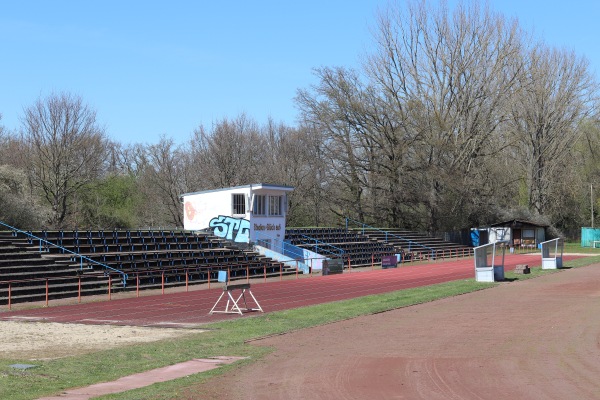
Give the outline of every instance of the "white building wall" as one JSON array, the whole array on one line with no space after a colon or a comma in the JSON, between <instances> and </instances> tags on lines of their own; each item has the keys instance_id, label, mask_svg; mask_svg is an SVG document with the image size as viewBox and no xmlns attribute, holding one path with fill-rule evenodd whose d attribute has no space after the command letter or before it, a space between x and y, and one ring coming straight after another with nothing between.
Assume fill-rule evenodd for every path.
<instances>
[{"instance_id":1,"label":"white building wall","mask_svg":"<svg viewBox=\"0 0 600 400\"><path fill-rule=\"evenodd\" d=\"M249 214L235 215L232 212L232 193L244 193L248 197L249 190L238 189L238 190L233 189L231 190L225 190L188 195L184 195L184 229L189 230L200 230L208 228L211 220L220 215L247 219ZM248 211L248 205L245 210Z\"/></svg>"},{"instance_id":2,"label":"white building wall","mask_svg":"<svg viewBox=\"0 0 600 400\"><path fill-rule=\"evenodd\" d=\"M266 215L256 215L251 212L250 219L250 237L252 242L268 241L272 250L279 252L283 252L283 241L285 237L285 233L287 209L287 196L285 191L273 189L257 189L252 191L251 206L253 206L256 201L257 196L265 196L266 202ZM269 196L281 196L282 200L280 206L281 215L269 215L270 201Z\"/></svg>"},{"instance_id":3,"label":"white building wall","mask_svg":"<svg viewBox=\"0 0 600 400\"><path fill-rule=\"evenodd\" d=\"M286 187L279 188L269 185L259 184L188 194L183 195L184 211L184 230L196 230L211 229L217 235L236 242L255 242L259 240L268 242L271 248L276 251L282 250L283 241L285 237L285 226L287 210L287 192L294 189ZM233 194L244 194L246 214L233 214ZM266 196L265 210L265 215L252 215L253 203L258 195ZM269 215L269 196L282 196L280 215Z\"/></svg>"}]
</instances>

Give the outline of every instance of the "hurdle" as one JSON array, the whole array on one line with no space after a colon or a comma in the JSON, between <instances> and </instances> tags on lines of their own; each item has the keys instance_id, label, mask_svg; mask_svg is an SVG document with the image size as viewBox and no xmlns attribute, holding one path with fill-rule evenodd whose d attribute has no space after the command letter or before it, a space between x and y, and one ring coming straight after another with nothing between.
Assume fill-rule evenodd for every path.
<instances>
[{"instance_id":1,"label":"hurdle","mask_svg":"<svg viewBox=\"0 0 600 400\"><path fill-rule=\"evenodd\" d=\"M211 315L215 313L234 314L243 315L243 311L257 311L264 312L262 308L255 297L252 292L250 283L236 284L232 285L227 283L227 271L219 271L218 277L218 281L226 283L221 294L208 314ZM246 299L246 292L251 298L256 306L254 308L248 307ZM225 308L221 310L216 310L217 307L226 294L226 301ZM235 298L234 294L238 290L242 292ZM240 300L243 300L244 308L240 308Z\"/></svg>"},{"instance_id":2,"label":"hurdle","mask_svg":"<svg viewBox=\"0 0 600 400\"><path fill-rule=\"evenodd\" d=\"M218 299L210 311L209 314L219 313L243 315L243 311L257 311L264 312L257 300L251 291L249 282L243 284L229 285L223 286L223 291ZM215 310L224 296L227 294L227 301L224 310ZM252 308L248 307L246 299L246 293L250 295L256 307ZM241 290L241 292L236 299L232 293L237 290ZM240 308L239 301L243 299L244 308Z\"/></svg>"}]
</instances>

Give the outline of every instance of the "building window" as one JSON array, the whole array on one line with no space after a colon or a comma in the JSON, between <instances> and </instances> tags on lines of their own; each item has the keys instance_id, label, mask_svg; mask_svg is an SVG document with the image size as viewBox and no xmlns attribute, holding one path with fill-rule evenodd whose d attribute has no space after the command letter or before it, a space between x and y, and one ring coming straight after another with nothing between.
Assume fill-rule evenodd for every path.
<instances>
[{"instance_id":1,"label":"building window","mask_svg":"<svg viewBox=\"0 0 600 400\"><path fill-rule=\"evenodd\" d=\"M536 244L535 231L534 229L523 229L522 232L522 245L527 247L534 248Z\"/></svg>"},{"instance_id":2,"label":"building window","mask_svg":"<svg viewBox=\"0 0 600 400\"><path fill-rule=\"evenodd\" d=\"M259 215L261 216L266 215L266 196L264 195L254 195L254 201L253 212L255 215Z\"/></svg>"},{"instance_id":3,"label":"building window","mask_svg":"<svg viewBox=\"0 0 600 400\"><path fill-rule=\"evenodd\" d=\"M269 215L274 216L281 216L281 210L282 196L269 196Z\"/></svg>"},{"instance_id":4,"label":"building window","mask_svg":"<svg viewBox=\"0 0 600 400\"><path fill-rule=\"evenodd\" d=\"M232 194L232 211L233 215L239 215L246 214L245 194Z\"/></svg>"},{"instance_id":5,"label":"building window","mask_svg":"<svg viewBox=\"0 0 600 400\"><path fill-rule=\"evenodd\" d=\"M523 238L535 238L535 230L531 229L524 229L523 232Z\"/></svg>"}]
</instances>

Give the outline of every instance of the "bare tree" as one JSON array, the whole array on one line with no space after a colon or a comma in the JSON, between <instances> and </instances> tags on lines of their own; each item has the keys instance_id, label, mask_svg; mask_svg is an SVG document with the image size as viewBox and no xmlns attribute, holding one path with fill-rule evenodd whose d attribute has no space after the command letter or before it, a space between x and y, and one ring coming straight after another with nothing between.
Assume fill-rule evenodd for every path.
<instances>
[{"instance_id":1,"label":"bare tree","mask_svg":"<svg viewBox=\"0 0 600 400\"><path fill-rule=\"evenodd\" d=\"M314 86L309 90L299 90L296 97L296 101L301 111L304 125L316 132L322 139L321 148L323 152L319 155L327 162L327 176L331 179L336 181L335 187L341 188L331 199L330 208L340 215L351 215L363 220L367 212L365 208L365 191L367 186L366 167L364 160L365 149L361 144L361 130L356 118L357 111L352 107L360 107L361 83L356 73L342 68L323 68L315 71L320 80L319 84Z\"/></svg>"},{"instance_id":2,"label":"bare tree","mask_svg":"<svg viewBox=\"0 0 600 400\"><path fill-rule=\"evenodd\" d=\"M26 174L21 170L9 165L0 165L0 221L22 229L35 229L42 225L47 215L47 210L44 209L35 198L32 198L28 192L28 187Z\"/></svg>"},{"instance_id":3,"label":"bare tree","mask_svg":"<svg viewBox=\"0 0 600 400\"><path fill-rule=\"evenodd\" d=\"M26 158L23 153L23 144L18 135L8 130L2 125L0 125L0 164L10 165L17 168L23 169L24 165L26 165ZM3 116L0 113L0 122Z\"/></svg>"},{"instance_id":4,"label":"bare tree","mask_svg":"<svg viewBox=\"0 0 600 400\"><path fill-rule=\"evenodd\" d=\"M147 199L152 204L147 204L146 222L150 226L159 226L163 224L172 224L183 227L183 214L180 198L182 194L191 190L186 179L188 175L186 171L189 166L187 162L188 158L182 146L177 146L172 139L162 136L158 144L149 146L146 150L145 160L139 163L143 166L144 172L141 178L143 190Z\"/></svg>"},{"instance_id":5,"label":"bare tree","mask_svg":"<svg viewBox=\"0 0 600 400\"><path fill-rule=\"evenodd\" d=\"M370 77L380 89L388 103L403 116L404 125L420 138L415 143L412 163L419 165L426 174L428 185L423 201L429 210L429 230L436 231L443 215L449 215L462 199L474 182L474 175L486 158L499 152L504 144L499 138L500 127L504 120L503 109L510 100L523 67L517 61L522 48L521 32L516 21L509 21L474 2L467 5L459 5L451 14L443 3L436 9L422 1L411 1L406 8L392 7L380 16L376 53L369 58L367 69ZM442 202L454 197L455 202L442 207ZM456 195L448 197L454 191Z\"/></svg>"},{"instance_id":6,"label":"bare tree","mask_svg":"<svg viewBox=\"0 0 600 400\"><path fill-rule=\"evenodd\" d=\"M292 186L296 189L289 194L289 205L288 222L291 226L316 225L327 222L327 213L324 207L324 189L327 183L323 174L323 160L319 153L321 146L320 136L314 131L305 127L297 128L292 128L282 123L277 124L270 118L266 125L262 129L262 134L265 138L264 158L262 160L263 166L259 180L265 182L281 184Z\"/></svg>"},{"instance_id":7,"label":"bare tree","mask_svg":"<svg viewBox=\"0 0 600 400\"><path fill-rule=\"evenodd\" d=\"M528 207L539 214L544 214L553 200L554 186L564 180L564 159L570 154L581 132L580 125L588 118L594 115L597 98L597 85L591 74L587 60L577 56L571 51L553 49L542 45L537 45L524 55L525 71L521 76L519 90L515 91L511 112L510 128L514 134L514 149L516 163L521 166L528 191Z\"/></svg>"},{"instance_id":8,"label":"bare tree","mask_svg":"<svg viewBox=\"0 0 600 400\"><path fill-rule=\"evenodd\" d=\"M454 225L458 219L443 219L447 215L460 215L466 217L478 207L469 202L468 193L486 182L481 174L488 162L499 155L506 145L501 127L505 120L504 110L511 97L522 69L517 57L522 49L521 32L516 21L508 21L475 3L457 7L451 14L443 3L436 9L424 1L408 1L406 7L393 4L379 16L374 51L368 56L361 72L338 68L324 68L316 71L321 82L310 90L299 90L297 98L305 123L314 126L322 132L331 173L344 188L340 194L340 213L350 212L360 219L396 225L407 225L420 220L415 227L433 230Z\"/></svg>"},{"instance_id":9,"label":"bare tree","mask_svg":"<svg viewBox=\"0 0 600 400\"><path fill-rule=\"evenodd\" d=\"M201 187L206 188L218 188L245 184L254 180L260 175L262 161L265 154L264 138L256 121L243 114L234 119L224 119L216 123L211 130L207 130L202 126L195 130L191 143L193 154L193 159L197 166L202 168L198 175L202 177Z\"/></svg>"},{"instance_id":10,"label":"bare tree","mask_svg":"<svg viewBox=\"0 0 600 400\"><path fill-rule=\"evenodd\" d=\"M40 192L53 211L49 223L56 228L63 227L72 212L74 196L80 189L100 175L104 167L106 148L106 137L103 128L98 125L95 111L85 104L81 97L65 93L51 95L44 99L40 99L33 105L24 109L24 140L26 144L29 158L28 173L32 187Z\"/></svg>"}]
</instances>

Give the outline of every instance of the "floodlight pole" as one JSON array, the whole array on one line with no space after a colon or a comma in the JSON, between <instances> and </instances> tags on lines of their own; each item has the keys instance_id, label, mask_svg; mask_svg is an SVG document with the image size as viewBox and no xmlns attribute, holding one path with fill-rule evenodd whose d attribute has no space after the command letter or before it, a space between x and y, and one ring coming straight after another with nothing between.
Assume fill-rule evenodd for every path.
<instances>
[{"instance_id":1,"label":"floodlight pole","mask_svg":"<svg viewBox=\"0 0 600 400\"><path fill-rule=\"evenodd\" d=\"M590 184L590 189L591 207L591 227L594 228L594 209L593 190L593 184Z\"/></svg>"}]
</instances>

